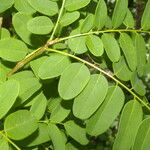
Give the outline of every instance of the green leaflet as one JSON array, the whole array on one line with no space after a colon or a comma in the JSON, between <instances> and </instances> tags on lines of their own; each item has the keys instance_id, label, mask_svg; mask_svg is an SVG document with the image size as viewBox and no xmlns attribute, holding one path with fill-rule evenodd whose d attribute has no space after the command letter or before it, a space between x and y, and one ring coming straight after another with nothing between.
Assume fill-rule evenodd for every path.
<instances>
[{"instance_id":1,"label":"green leaflet","mask_svg":"<svg viewBox=\"0 0 150 150\"><path fill-rule=\"evenodd\" d=\"M67 102L63 101L60 99L61 100L57 99L52 99L50 104L54 103L53 104L51 107L53 107L52 112L51 110L50 121L55 122L62 122L69 114L71 110L66 106L68 105ZM53 101L58 101L56 103Z\"/></svg>"},{"instance_id":2,"label":"green leaflet","mask_svg":"<svg viewBox=\"0 0 150 150\"><path fill-rule=\"evenodd\" d=\"M113 67L114 75L115 75L120 79L124 81L126 81L130 80L131 76L133 72L130 71L127 65L124 57L122 56L119 61L120 62L113 63Z\"/></svg>"},{"instance_id":3,"label":"green leaflet","mask_svg":"<svg viewBox=\"0 0 150 150\"><path fill-rule=\"evenodd\" d=\"M49 123L48 126L49 127L48 132L53 144L54 149L57 150L65 150L65 140L59 128L54 124Z\"/></svg>"},{"instance_id":4,"label":"green leaflet","mask_svg":"<svg viewBox=\"0 0 150 150\"><path fill-rule=\"evenodd\" d=\"M84 7L90 3L90 0L66 0L65 7L67 11L74 11Z\"/></svg>"},{"instance_id":5,"label":"green leaflet","mask_svg":"<svg viewBox=\"0 0 150 150\"><path fill-rule=\"evenodd\" d=\"M21 13L23 12L19 12L14 15L13 16L12 22L15 30L16 32L23 41L28 44L31 45L37 46L42 44L44 41L44 40L42 41L43 38L41 37L36 36L38 35L32 35L31 31L30 33L29 30L27 28L27 23L31 18L32 20L32 18L31 14Z\"/></svg>"},{"instance_id":6,"label":"green leaflet","mask_svg":"<svg viewBox=\"0 0 150 150\"><path fill-rule=\"evenodd\" d=\"M44 123L38 123L38 130L36 130L33 134L21 141L21 145L24 147L25 146L26 148L26 146L30 147L42 144L51 140L49 136L48 129L49 131L48 125Z\"/></svg>"},{"instance_id":7,"label":"green leaflet","mask_svg":"<svg viewBox=\"0 0 150 150\"><path fill-rule=\"evenodd\" d=\"M137 92L139 95L143 96L147 93L146 92L145 86L141 79L137 76L136 72L134 72L131 77L131 83L132 87L136 93Z\"/></svg>"},{"instance_id":8,"label":"green leaflet","mask_svg":"<svg viewBox=\"0 0 150 150\"><path fill-rule=\"evenodd\" d=\"M91 36L87 36L86 39L86 44L90 52L95 56L101 56L103 53L104 52L102 40L97 36L95 35L89 35Z\"/></svg>"},{"instance_id":9,"label":"green leaflet","mask_svg":"<svg viewBox=\"0 0 150 150\"><path fill-rule=\"evenodd\" d=\"M88 50L85 43L86 41L85 36L83 36L74 38L68 40L68 45L71 50L72 51L76 53L76 54L80 54L84 53ZM77 30L73 30L75 31L72 31L70 35L80 34L79 33L79 31Z\"/></svg>"},{"instance_id":10,"label":"green leaflet","mask_svg":"<svg viewBox=\"0 0 150 150\"><path fill-rule=\"evenodd\" d=\"M116 2L112 17L112 26L115 28L119 27L123 22L123 21L125 18L126 14L128 10L128 0L117 0L117 2Z\"/></svg>"},{"instance_id":11,"label":"green leaflet","mask_svg":"<svg viewBox=\"0 0 150 150\"><path fill-rule=\"evenodd\" d=\"M41 35L50 33L52 30L54 26L53 23L50 18L49 18L45 16L37 16L39 17L32 18L32 19L28 21L27 26L27 28L31 33L36 34L41 34Z\"/></svg>"},{"instance_id":12,"label":"green leaflet","mask_svg":"<svg viewBox=\"0 0 150 150\"><path fill-rule=\"evenodd\" d=\"M137 71L140 77L141 76L142 76L144 72L144 68L146 64L146 44L143 37L141 36L143 35L137 34L136 33L135 40L135 44L137 55L137 65L138 63L137 67Z\"/></svg>"},{"instance_id":13,"label":"green leaflet","mask_svg":"<svg viewBox=\"0 0 150 150\"><path fill-rule=\"evenodd\" d=\"M140 125L138 129L138 130L135 140L132 150L149 150L150 146L149 140L150 138L150 119L149 117L145 119L144 119Z\"/></svg>"},{"instance_id":14,"label":"green leaflet","mask_svg":"<svg viewBox=\"0 0 150 150\"><path fill-rule=\"evenodd\" d=\"M105 77L101 75L95 74L96 75L91 75L91 77L87 85L84 89L75 99L73 105L73 114L78 118L82 119L86 119L90 117L98 108L102 103L103 102L105 97L107 93L108 87L108 83Z\"/></svg>"},{"instance_id":15,"label":"green leaflet","mask_svg":"<svg viewBox=\"0 0 150 150\"><path fill-rule=\"evenodd\" d=\"M59 84L58 87L58 91L62 99L63 98L64 100L68 100L73 98L77 96L84 88L87 84L90 78L90 73L88 69L84 64L78 63L73 63L69 65L62 74L60 78Z\"/></svg>"},{"instance_id":16,"label":"green leaflet","mask_svg":"<svg viewBox=\"0 0 150 150\"><path fill-rule=\"evenodd\" d=\"M75 140L82 145L84 145L88 144L89 141L88 140L86 136L86 133L85 128L82 128L73 121L69 121L64 123L64 128L65 126L66 131L69 135L70 136Z\"/></svg>"},{"instance_id":17,"label":"green leaflet","mask_svg":"<svg viewBox=\"0 0 150 150\"><path fill-rule=\"evenodd\" d=\"M84 20L82 24L81 25L81 30L80 28L81 33L85 33L91 30L93 26L94 19L94 15L93 14L89 14Z\"/></svg>"},{"instance_id":18,"label":"green leaflet","mask_svg":"<svg viewBox=\"0 0 150 150\"><path fill-rule=\"evenodd\" d=\"M132 145L133 145L134 140L137 132L138 127L142 120L142 114L143 116L141 105L137 100L130 100L125 106L121 115L121 118L118 132L113 146L113 150L130 150Z\"/></svg>"},{"instance_id":19,"label":"green leaflet","mask_svg":"<svg viewBox=\"0 0 150 150\"><path fill-rule=\"evenodd\" d=\"M18 105L22 104L26 101L37 91L41 88L41 84L39 82L37 78L33 77L27 77L25 76L24 78L20 78L20 73L16 73L18 74L14 74L12 77L11 75L11 79L13 79L17 80L20 84L19 99L18 103L16 104Z\"/></svg>"},{"instance_id":20,"label":"green leaflet","mask_svg":"<svg viewBox=\"0 0 150 150\"><path fill-rule=\"evenodd\" d=\"M10 150L9 147L8 141L3 137L1 137L0 140L0 149L3 150Z\"/></svg>"},{"instance_id":21,"label":"green leaflet","mask_svg":"<svg viewBox=\"0 0 150 150\"><path fill-rule=\"evenodd\" d=\"M87 122L86 127L87 133L93 136L97 136L105 132L110 127L112 123L115 119L119 113L121 109L123 106L125 97L124 96L123 92L120 87L116 86L113 86L109 87L107 95L104 101L97 111Z\"/></svg>"},{"instance_id":22,"label":"green leaflet","mask_svg":"<svg viewBox=\"0 0 150 150\"><path fill-rule=\"evenodd\" d=\"M47 56L42 56L38 58L33 60L30 62L30 66L36 77L38 78L38 76L39 68L44 61L49 57Z\"/></svg>"},{"instance_id":23,"label":"green leaflet","mask_svg":"<svg viewBox=\"0 0 150 150\"><path fill-rule=\"evenodd\" d=\"M150 6L150 0L148 0L148 1L144 10L141 21L141 25L142 29L147 30L149 30L150 28L150 20L149 22L150 18L150 8L149 10Z\"/></svg>"},{"instance_id":24,"label":"green leaflet","mask_svg":"<svg viewBox=\"0 0 150 150\"><path fill-rule=\"evenodd\" d=\"M36 12L36 10L32 8L30 4L29 4L27 0L15 0L14 7L20 12L29 13L27 14L32 14Z\"/></svg>"},{"instance_id":25,"label":"green leaflet","mask_svg":"<svg viewBox=\"0 0 150 150\"><path fill-rule=\"evenodd\" d=\"M6 115L7 113L11 108L15 102L17 97L18 97L19 93L19 87L20 87L18 82L14 80L9 80L7 81L6 81L1 84L0 85L0 105L1 103L0 108L0 119Z\"/></svg>"},{"instance_id":26,"label":"green leaflet","mask_svg":"<svg viewBox=\"0 0 150 150\"><path fill-rule=\"evenodd\" d=\"M10 114L5 120L4 125L4 129L7 134L8 137L15 140L21 140L27 137L33 133L38 127L38 124L35 119L31 114L29 111L25 110L19 110L15 112Z\"/></svg>"},{"instance_id":27,"label":"green leaflet","mask_svg":"<svg viewBox=\"0 0 150 150\"><path fill-rule=\"evenodd\" d=\"M68 142L66 145L66 150L78 150L78 148L76 148L73 144Z\"/></svg>"},{"instance_id":28,"label":"green leaflet","mask_svg":"<svg viewBox=\"0 0 150 150\"><path fill-rule=\"evenodd\" d=\"M41 62L41 64L38 71L38 76L42 79L48 79L60 76L65 69L70 63L70 61L68 57L66 56L65 56L58 54L52 54L46 59L45 60L42 64ZM47 68L49 69L44 69Z\"/></svg>"},{"instance_id":29,"label":"green leaflet","mask_svg":"<svg viewBox=\"0 0 150 150\"><path fill-rule=\"evenodd\" d=\"M34 116L37 120L40 120L43 116L45 113L47 104L47 100L43 93L40 93L36 98L35 100L34 98L34 101L30 109L30 111Z\"/></svg>"},{"instance_id":30,"label":"green leaflet","mask_svg":"<svg viewBox=\"0 0 150 150\"><path fill-rule=\"evenodd\" d=\"M133 71L136 69L137 65L137 55L135 47L134 48L133 42L129 35L125 33L121 33L120 35L119 42L124 54L127 61L128 65L132 72Z\"/></svg>"},{"instance_id":31,"label":"green leaflet","mask_svg":"<svg viewBox=\"0 0 150 150\"><path fill-rule=\"evenodd\" d=\"M18 61L24 58L26 55L28 51L28 49L26 45L21 41L13 38L8 38L0 40L0 57L4 59L9 61L14 62Z\"/></svg>"},{"instance_id":32,"label":"green leaflet","mask_svg":"<svg viewBox=\"0 0 150 150\"><path fill-rule=\"evenodd\" d=\"M1 13L8 9L14 4L14 0L0 0L0 13Z\"/></svg>"},{"instance_id":33,"label":"green leaflet","mask_svg":"<svg viewBox=\"0 0 150 150\"><path fill-rule=\"evenodd\" d=\"M61 17L60 22L59 22L62 27L68 26L69 25L76 21L80 16L80 13L77 11L73 11L75 12L70 12L66 13Z\"/></svg>"},{"instance_id":34,"label":"green leaflet","mask_svg":"<svg viewBox=\"0 0 150 150\"><path fill-rule=\"evenodd\" d=\"M0 37L1 35L0 39L10 38L10 32L5 28L1 28L1 32Z\"/></svg>"},{"instance_id":35,"label":"green leaflet","mask_svg":"<svg viewBox=\"0 0 150 150\"><path fill-rule=\"evenodd\" d=\"M99 28L97 29L102 29L104 26L107 19L107 8L106 4L104 0L99 0L96 8L95 14L94 17L95 15L94 23L95 27Z\"/></svg>"},{"instance_id":36,"label":"green leaflet","mask_svg":"<svg viewBox=\"0 0 150 150\"><path fill-rule=\"evenodd\" d=\"M116 39L110 34L106 34L108 33L102 35L102 41L104 45L105 50L109 58L112 62L116 62L119 61L120 57L120 48Z\"/></svg>"},{"instance_id":37,"label":"green leaflet","mask_svg":"<svg viewBox=\"0 0 150 150\"><path fill-rule=\"evenodd\" d=\"M58 6L56 2L53 2L49 0L41 0L43 1L39 0L28 0L29 4L36 10L41 13L45 15L52 16L58 13Z\"/></svg>"},{"instance_id":38,"label":"green leaflet","mask_svg":"<svg viewBox=\"0 0 150 150\"><path fill-rule=\"evenodd\" d=\"M123 23L126 25L124 26L127 26L129 28L134 28L135 24L135 22L132 14L130 10L128 8L126 16Z\"/></svg>"}]
</instances>

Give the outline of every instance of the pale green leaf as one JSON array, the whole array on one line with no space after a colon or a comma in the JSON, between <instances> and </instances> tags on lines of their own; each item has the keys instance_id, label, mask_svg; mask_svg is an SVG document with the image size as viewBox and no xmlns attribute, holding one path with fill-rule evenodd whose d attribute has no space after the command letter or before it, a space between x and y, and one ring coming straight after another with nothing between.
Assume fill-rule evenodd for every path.
<instances>
[{"instance_id":1,"label":"pale green leaf","mask_svg":"<svg viewBox=\"0 0 150 150\"><path fill-rule=\"evenodd\" d=\"M84 33L90 31L92 29L94 20L94 15L93 14L89 14L84 20L81 26L81 30L80 28L81 33Z\"/></svg>"},{"instance_id":2,"label":"pale green leaf","mask_svg":"<svg viewBox=\"0 0 150 150\"><path fill-rule=\"evenodd\" d=\"M36 98L35 100L34 98L34 103L32 105L30 109L30 111L34 116L37 120L40 120L43 116L45 113L47 104L47 100L43 93L40 93Z\"/></svg>"},{"instance_id":3,"label":"pale green leaf","mask_svg":"<svg viewBox=\"0 0 150 150\"><path fill-rule=\"evenodd\" d=\"M35 119L31 114L29 111L25 110L19 110L15 112L10 114L5 120L4 125L4 129L7 134L8 137L15 140L21 140L27 137L33 133L38 127L38 124Z\"/></svg>"},{"instance_id":4,"label":"pale green leaf","mask_svg":"<svg viewBox=\"0 0 150 150\"><path fill-rule=\"evenodd\" d=\"M49 0L41 0L43 1L39 0L28 0L29 4L36 10L41 13L49 16L52 16L58 13L58 6L56 2L53 2Z\"/></svg>"},{"instance_id":5,"label":"pale green leaf","mask_svg":"<svg viewBox=\"0 0 150 150\"><path fill-rule=\"evenodd\" d=\"M138 130L135 140L132 150L149 150L150 146L150 141L149 143L150 137L150 119L149 117L145 119L144 119L140 125L138 129Z\"/></svg>"},{"instance_id":6,"label":"pale green leaf","mask_svg":"<svg viewBox=\"0 0 150 150\"><path fill-rule=\"evenodd\" d=\"M133 72L130 71L123 56L122 56L119 61L120 62L113 63L113 67L114 75L118 77L120 79L124 81L126 81L130 80L131 76Z\"/></svg>"},{"instance_id":7,"label":"pale green leaf","mask_svg":"<svg viewBox=\"0 0 150 150\"><path fill-rule=\"evenodd\" d=\"M1 38L0 36L1 39L10 38L10 32L5 28L1 28L1 33L0 31L1 35L0 33Z\"/></svg>"},{"instance_id":8,"label":"pale green leaf","mask_svg":"<svg viewBox=\"0 0 150 150\"><path fill-rule=\"evenodd\" d=\"M8 9L14 4L14 0L0 0L0 13L1 13Z\"/></svg>"},{"instance_id":9,"label":"pale green leaf","mask_svg":"<svg viewBox=\"0 0 150 150\"><path fill-rule=\"evenodd\" d=\"M86 39L86 44L90 52L95 56L101 56L103 54L104 50L102 41L98 36L94 35L89 35L91 36L87 36Z\"/></svg>"},{"instance_id":10,"label":"pale green leaf","mask_svg":"<svg viewBox=\"0 0 150 150\"><path fill-rule=\"evenodd\" d=\"M14 7L20 12L29 13L27 14L32 14L36 12L36 10L34 10L28 2L27 0L15 0Z\"/></svg>"},{"instance_id":11,"label":"pale green leaf","mask_svg":"<svg viewBox=\"0 0 150 150\"><path fill-rule=\"evenodd\" d=\"M21 41L13 38L8 38L0 40L0 57L6 60L14 62L18 61L24 58L26 55L28 51L28 49L26 45Z\"/></svg>"},{"instance_id":12,"label":"pale green leaf","mask_svg":"<svg viewBox=\"0 0 150 150\"><path fill-rule=\"evenodd\" d=\"M6 81L4 83L0 84L0 119L6 115L7 113L11 108L15 102L17 97L18 97L19 93L19 87L20 87L18 82L14 80L10 80Z\"/></svg>"},{"instance_id":13,"label":"pale green leaf","mask_svg":"<svg viewBox=\"0 0 150 150\"><path fill-rule=\"evenodd\" d=\"M131 70L132 71L134 71L136 69L137 65L137 55L135 47L132 40L129 35L125 33L121 33L119 40L119 42L124 54L129 67Z\"/></svg>"},{"instance_id":14,"label":"pale green leaf","mask_svg":"<svg viewBox=\"0 0 150 150\"><path fill-rule=\"evenodd\" d=\"M54 26L53 23L50 18L49 18L45 16L39 16L37 17L36 17L28 21L27 26L27 28L31 33L36 34L40 34L44 35L42 34L47 34L51 32Z\"/></svg>"},{"instance_id":15,"label":"pale green leaf","mask_svg":"<svg viewBox=\"0 0 150 150\"><path fill-rule=\"evenodd\" d=\"M141 25L142 29L147 30L149 30L150 28L150 20L149 22L150 18L150 0L148 0L145 8L143 13L141 21Z\"/></svg>"},{"instance_id":16,"label":"pale green leaf","mask_svg":"<svg viewBox=\"0 0 150 150\"><path fill-rule=\"evenodd\" d=\"M65 140L61 132L58 127L54 124L49 123L48 126L49 127L48 132L53 144L54 149L57 150L65 150Z\"/></svg>"},{"instance_id":17,"label":"pale green leaf","mask_svg":"<svg viewBox=\"0 0 150 150\"><path fill-rule=\"evenodd\" d=\"M60 22L59 22L62 27L68 26L69 25L76 21L80 16L80 13L77 11L73 11L75 12L69 12L64 14L60 20Z\"/></svg>"},{"instance_id":18,"label":"pale green leaf","mask_svg":"<svg viewBox=\"0 0 150 150\"><path fill-rule=\"evenodd\" d=\"M112 62L116 62L119 61L120 57L120 48L117 41L116 40L111 34L103 34L102 37L102 41L104 45L105 50L109 58Z\"/></svg>"},{"instance_id":19,"label":"pale green leaf","mask_svg":"<svg viewBox=\"0 0 150 150\"><path fill-rule=\"evenodd\" d=\"M108 83L105 77L101 75L96 74L91 76L90 80L87 85L81 93L75 99L73 105L73 114L78 118L82 119L86 119L90 117L98 108L102 103L103 102L105 97L107 93L108 87Z\"/></svg>"},{"instance_id":20,"label":"pale green leaf","mask_svg":"<svg viewBox=\"0 0 150 150\"><path fill-rule=\"evenodd\" d=\"M68 45L71 50L72 51L76 53L76 54L80 54L84 53L88 50L85 43L86 41L85 37L83 36L80 37L72 38L68 40ZM70 35L75 35L81 33L77 30L73 30L75 31L72 31Z\"/></svg>"},{"instance_id":21,"label":"pale green leaf","mask_svg":"<svg viewBox=\"0 0 150 150\"><path fill-rule=\"evenodd\" d=\"M130 150L132 145L133 145L134 140L137 132L138 127L142 120L142 114L143 116L141 104L135 100L130 100L125 106L121 115L121 118L118 132L113 146L113 150Z\"/></svg>"},{"instance_id":22,"label":"pale green leaf","mask_svg":"<svg viewBox=\"0 0 150 150\"><path fill-rule=\"evenodd\" d=\"M77 10L84 7L90 3L90 0L66 0L65 6L66 10L71 11Z\"/></svg>"},{"instance_id":23,"label":"pale green leaf","mask_svg":"<svg viewBox=\"0 0 150 150\"><path fill-rule=\"evenodd\" d=\"M115 6L112 17L112 24L114 28L116 28L120 26L123 22L123 21L125 18L126 14L128 10L128 0L117 0Z\"/></svg>"},{"instance_id":24,"label":"pale green leaf","mask_svg":"<svg viewBox=\"0 0 150 150\"><path fill-rule=\"evenodd\" d=\"M41 64L38 71L38 76L42 79L48 79L60 76L65 69L70 63L70 61L68 57L66 56L65 56L58 54L51 54L46 60L45 58L45 62L44 60L42 64L41 62ZM45 69L46 68L48 69Z\"/></svg>"},{"instance_id":25,"label":"pale green leaf","mask_svg":"<svg viewBox=\"0 0 150 150\"><path fill-rule=\"evenodd\" d=\"M0 149L3 150L10 150L9 147L8 141L3 137L1 137L0 140Z\"/></svg>"},{"instance_id":26,"label":"pale green leaf","mask_svg":"<svg viewBox=\"0 0 150 150\"><path fill-rule=\"evenodd\" d=\"M63 99L68 100L73 98L77 96L84 88L87 84L90 78L90 73L88 69L84 64L78 63L73 63L69 65L62 74L60 78L59 84L58 87L58 91L60 95Z\"/></svg>"},{"instance_id":27,"label":"pale green leaf","mask_svg":"<svg viewBox=\"0 0 150 150\"><path fill-rule=\"evenodd\" d=\"M84 145L88 144L89 141L88 140L86 136L86 133L85 128L83 128L78 125L73 121L67 121L69 122L65 122L64 125L65 128L68 135L70 136L75 140L82 145Z\"/></svg>"},{"instance_id":28,"label":"pale green leaf","mask_svg":"<svg viewBox=\"0 0 150 150\"><path fill-rule=\"evenodd\" d=\"M141 76L142 76L144 72L144 68L146 64L146 44L143 37L141 36L143 35L137 34L136 35L135 40L135 44L137 55L137 65L138 63L137 67L137 71L140 77Z\"/></svg>"},{"instance_id":29,"label":"pale green leaf","mask_svg":"<svg viewBox=\"0 0 150 150\"><path fill-rule=\"evenodd\" d=\"M87 125L86 127L87 133L93 136L96 136L101 134L107 131L107 130L111 125L121 110L122 106L123 108L124 100L125 98L123 93L121 89L117 86L112 86L110 87L109 87L107 95L104 101L95 114L87 121Z\"/></svg>"},{"instance_id":30,"label":"pale green leaf","mask_svg":"<svg viewBox=\"0 0 150 150\"><path fill-rule=\"evenodd\" d=\"M107 8L106 4L104 0L99 0L96 8L95 15L94 15L95 17L94 21L94 25L99 29L103 28L107 19Z\"/></svg>"},{"instance_id":31,"label":"pale green leaf","mask_svg":"<svg viewBox=\"0 0 150 150\"><path fill-rule=\"evenodd\" d=\"M129 28L134 28L135 24L135 22L132 14L130 10L128 8L126 16L123 23Z\"/></svg>"},{"instance_id":32,"label":"pale green leaf","mask_svg":"<svg viewBox=\"0 0 150 150\"><path fill-rule=\"evenodd\" d=\"M132 87L136 93L137 92L139 95L143 96L147 93L146 92L145 86L142 80L137 76L136 72L134 72L131 77L131 83Z\"/></svg>"}]
</instances>

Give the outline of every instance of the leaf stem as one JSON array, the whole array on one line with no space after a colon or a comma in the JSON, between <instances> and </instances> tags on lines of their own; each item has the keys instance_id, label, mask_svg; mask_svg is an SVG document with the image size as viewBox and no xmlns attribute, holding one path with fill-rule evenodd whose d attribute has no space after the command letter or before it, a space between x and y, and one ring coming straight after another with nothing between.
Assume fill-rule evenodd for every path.
<instances>
[{"instance_id":1,"label":"leaf stem","mask_svg":"<svg viewBox=\"0 0 150 150\"><path fill-rule=\"evenodd\" d=\"M50 42L52 40L56 31L59 24L60 19L62 15L65 3L65 0L63 0L61 8L58 16L57 21L55 25L54 29L49 40Z\"/></svg>"},{"instance_id":2,"label":"leaf stem","mask_svg":"<svg viewBox=\"0 0 150 150\"><path fill-rule=\"evenodd\" d=\"M0 131L0 134L12 145L17 149L15 150L22 150L12 141L4 134L2 133L4 132Z\"/></svg>"},{"instance_id":3,"label":"leaf stem","mask_svg":"<svg viewBox=\"0 0 150 150\"><path fill-rule=\"evenodd\" d=\"M90 66L95 69L99 71L113 80L119 85L125 89L132 95L133 95L133 97L146 107L149 111L150 109L150 108L147 104L146 102L145 102L137 95L130 89L125 85L113 76L107 72L106 72L102 69L89 62L82 59L74 55L61 51L49 48L45 50L47 50L48 51L58 53L63 55L68 56L77 60L85 64Z\"/></svg>"}]
</instances>

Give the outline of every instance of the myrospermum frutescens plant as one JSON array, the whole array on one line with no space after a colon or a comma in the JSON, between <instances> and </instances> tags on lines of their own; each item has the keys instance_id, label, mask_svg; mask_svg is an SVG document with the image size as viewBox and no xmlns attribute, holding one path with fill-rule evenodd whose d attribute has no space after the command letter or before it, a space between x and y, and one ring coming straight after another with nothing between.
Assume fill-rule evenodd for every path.
<instances>
[{"instance_id":1,"label":"myrospermum frutescens plant","mask_svg":"<svg viewBox=\"0 0 150 150\"><path fill-rule=\"evenodd\" d=\"M150 13L149 9L150 1L148 1L143 14L141 23L142 29L134 29L134 20L131 12L128 8L128 0L120 0L117 1L112 15L108 14L108 8L104 0L95 1L89 0L62 0L46 0L42 1L34 0L29 0L25 1L21 0L9 0L3 1L0 10L4 19L6 19L4 10L12 7L9 13L13 15L12 19L14 38L10 37L9 31L4 28L1 29L0 52L2 72L0 78L0 100L1 104L0 109L0 118L2 123L1 140L1 149L10 149L12 144L17 150L26 148L31 149L54 149L58 150L69 149L95 149L100 147L104 147L104 143L99 142L95 145L90 142L90 138L94 136L101 138L102 134L106 133L109 128L112 124L119 114L121 114L120 123L115 141L111 149L117 150L140 149L145 150L149 148L149 138L150 118L144 119L142 117L149 114L150 107L148 102L145 97L146 91L141 79L145 74L144 69L149 63L145 56L149 53L146 50L144 37L149 34L150 25L149 20ZM92 60L94 64L87 60ZM15 68L10 67L15 65ZM106 68L109 72L105 71Z\"/></svg>"}]
</instances>

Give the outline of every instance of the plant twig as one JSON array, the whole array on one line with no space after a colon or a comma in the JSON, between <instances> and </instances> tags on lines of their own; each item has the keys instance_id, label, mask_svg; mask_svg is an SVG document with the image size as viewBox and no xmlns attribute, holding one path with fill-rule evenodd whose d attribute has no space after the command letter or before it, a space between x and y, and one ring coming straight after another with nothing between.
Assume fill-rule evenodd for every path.
<instances>
[{"instance_id":1,"label":"plant twig","mask_svg":"<svg viewBox=\"0 0 150 150\"><path fill-rule=\"evenodd\" d=\"M74 55L61 51L49 48L48 47L47 51L58 53L64 55L75 59L85 64L90 66L95 69L99 71L110 78L114 81L119 85L125 89L132 95L133 95L133 97L146 107L149 111L150 109L150 108L147 104L146 102L145 102L137 95L130 89L125 85L117 79L112 75L109 73L105 71L97 66L96 66L93 64L89 62Z\"/></svg>"}]
</instances>

